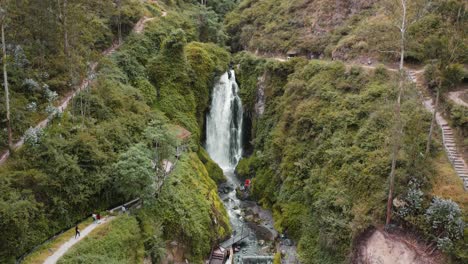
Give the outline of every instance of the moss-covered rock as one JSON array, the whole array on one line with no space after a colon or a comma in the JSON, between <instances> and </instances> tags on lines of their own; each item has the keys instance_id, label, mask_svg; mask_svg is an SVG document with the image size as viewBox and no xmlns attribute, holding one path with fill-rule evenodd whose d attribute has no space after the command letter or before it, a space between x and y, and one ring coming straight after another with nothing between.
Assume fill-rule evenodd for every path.
<instances>
[{"instance_id":1,"label":"moss-covered rock","mask_svg":"<svg viewBox=\"0 0 468 264\"><path fill-rule=\"evenodd\" d=\"M226 178L222 170L219 166L219 165L214 162L204 148L200 147L197 153L199 158L205 166L206 169L210 177L218 184L226 181Z\"/></svg>"},{"instance_id":2,"label":"moss-covered rock","mask_svg":"<svg viewBox=\"0 0 468 264\"><path fill-rule=\"evenodd\" d=\"M205 167L198 157L196 153L190 153L183 156L172 173L166 181L158 198L154 207L154 214L161 220L163 227L163 232L166 239L176 240L184 245L187 249L185 253L187 258L192 263L203 263L203 259L210 253L211 247L214 242L227 236L231 231L228 218L227 213L217 193L217 187L214 181L210 177Z\"/></svg>"}]
</instances>

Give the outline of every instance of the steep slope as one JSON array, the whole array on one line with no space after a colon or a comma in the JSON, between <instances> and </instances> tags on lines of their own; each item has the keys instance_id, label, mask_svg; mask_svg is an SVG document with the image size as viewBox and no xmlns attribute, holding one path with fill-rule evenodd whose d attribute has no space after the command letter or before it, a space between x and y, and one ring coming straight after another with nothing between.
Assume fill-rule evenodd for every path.
<instances>
[{"instance_id":1,"label":"steep slope","mask_svg":"<svg viewBox=\"0 0 468 264\"><path fill-rule=\"evenodd\" d=\"M393 110L396 92L396 76L382 67L371 70L355 67L348 67L338 62L295 59L287 62L260 59L244 53L237 56L241 93L252 117L252 133L253 155L241 161L238 171L241 176L248 178L253 177L252 195L265 206L272 209L277 229L298 241L299 254L303 263L336 263L349 262L354 241L369 227L382 225L385 214L390 159ZM422 231L427 239L433 239L438 230L431 230L426 210L431 200L431 183L435 177L436 162L432 157L427 158L420 154L424 149L429 127L430 115L423 107L412 83L408 82L404 97L402 111L405 122L403 143L398 162L396 197L412 208L413 204L407 200L409 193L421 193L419 209L409 209L405 206L395 209L395 222L407 226L412 226ZM456 221L462 221L461 217L466 215L466 204L461 204L462 210L454 204ZM264 94L264 114L254 107L259 103L259 94ZM459 249L463 248L463 241L459 239L461 234L457 233L452 239ZM441 150L436 148L431 155L438 156Z\"/></svg>"},{"instance_id":2,"label":"steep slope","mask_svg":"<svg viewBox=\"0 0 468 264\"><path fill-rule=\"evenodd\" d=\"M368 58L393 61L398 58L398 42L394 41L399 37L398 21L400 12L400 1L386 0L359 0L345 1L323 0L294 0L288 1L260 0L244 0L234 11L227 16L225 22L227 31L231 37L231 47L233 51L246 50L269 54L284 54L289 53L317 58L324 56L342 60L361 59L367 63ZM413 16L408 14L407 59L420 62L432 58L434 49L438 48L446 39L453 35L452 30L457 30L466 33L466 15L463 11L464 2L460 0L439 0L435 1L410 1L408 5L421 5ZM456 29L452 23L462 20L465 27ZM459 49L465 54L462 61L467 62L466 49Z\"/></svg>"},{"instance_id":3,"label":"steep slope","mask_svg":"<svg viewBox=\"0 0 468 264\"><path fill-rule=\"evenodd\" d=\"M157 232L163 218L156 217L156 212L169 210L174 204L156 203L156 188L161 180L161 167L165 159L174 162L177 146L184 145L188 157L178 164L184 168L183 174L176 166L176 179L188 174L193 178L191 182L200 182L199 188L180 189L172 188L168 195L200 198L185 200L182 206L199 209L197 216L189 221L195 226L204 226L208 223L217 223L197 231L196 235L212 241L229 233L226 213L216 192L215 184L210 176L220 182L219 167L200 152L203 159L203 164L196 154L200 148L204 111L209 101L210 91L217 76L228 68L230 54L214 43L200 43L199 24L192 17L200 12L199 6L181 2L177 5L164 6L167 14L164 18L158 10L161 4L152 4L148 7L155 19L147 23L143 33L130 35L122 46L111 57L101 59L94 84L76 96L63 114L53 116L47 129L31 130L24 147L10 158L6 165L0 168L0 229L3 234L0 240L0 263L10 263L35 246L59 231L70 227L96 210L102 210L136 197L143 197L143 211L139 217L145 249L155 263L161 258L158 243L191 236L191 229L185 229L177 234L164 229L169 226L176 229L181 223L178 218L165 219L163 233ZM188 243L194 251L187 251L186 259L199 263L211 247L210 242L197 240L187 241L181 239L180 244ZM175 138L172 125L184 126L192 136L184 140ZM169 186L163 186L162 193L168 193ZM209 199L198 197L201 193L209 195ZM184 163L196 164L190 167Z\"/></svg>"}]
</instances>

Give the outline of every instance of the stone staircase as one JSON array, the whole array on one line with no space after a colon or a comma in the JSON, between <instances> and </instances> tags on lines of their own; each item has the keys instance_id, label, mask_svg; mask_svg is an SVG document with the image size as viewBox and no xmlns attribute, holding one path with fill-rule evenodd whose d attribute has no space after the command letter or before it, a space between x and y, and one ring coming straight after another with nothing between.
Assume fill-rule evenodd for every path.
<instances>
[{"instance_id":1,"label":"stone staircase","mask_svg":"<svg viewBox=\"0 0 468 264\"><path fill-rule=\"evenodd\" d=\"M468 189L468 167L466 163L457 149L456 143L454 137L454 133L452 129L447 122L438 111L436 114L436 121L442 131L443 144L448 157L453 166L455 171L459 177L463 180L463 185L466 192ZM435 110L432 101L429 97L424 100L424 105L429 112L433 113Z\"/></svg>"},{"instance_id":2,"label":"stone staircase","mask_svg":"<svg viewBox=\"0 0 468 264\"><path fill-rule=\"evenodd\" d=\"M441 125L444 145L450 161L453 165L455 170L459 176L463 181L465 190L468 190L468 167L466 163L459 153L456 148L456 144L454 138L453 132L449 125L445 123Z\"/></svg>"},{"instance_id":3,"label":"stone staircase","mask_svg":"<svg viewBox=\"0 0 468 264\"><path fill-rule=\"evenodd\" d=\"M442 116L439 111L436 114L436 122L442 131L442 137L444 148L450 161L452 164L456 173L462 180L465 191L468 191L468 168L467 164L464 160L460 153L458 152L454 136L454 132L447 122ZM408 79L413 82L417 85L419 84L418 79L423 70L416 71L410 70L406 72ZM429 112L434 113L435 109L431 98L424 98L423 103L425 107Z\"/></svg>"}]
</instances>

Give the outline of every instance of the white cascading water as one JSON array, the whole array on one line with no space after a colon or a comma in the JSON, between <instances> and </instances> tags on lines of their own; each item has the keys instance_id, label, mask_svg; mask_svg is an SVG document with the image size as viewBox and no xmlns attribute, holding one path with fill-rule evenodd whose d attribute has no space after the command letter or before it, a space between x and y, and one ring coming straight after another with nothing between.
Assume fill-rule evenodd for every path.
<instances>
[{"instance_id":1,"label":"white cascading water","mask_svg":"<svg viewBox=\"0 0 468 264\"><path fill-rule=\"evenodd\" d=\"M235 77L235 72L231 70L222 75L220 79L213 89L211 107L210 111L207 117L206 130L206 149L213 160L225 171L233 171L240 159L242 154L242 132L243 112L241 100L238 94L239 89Z\"/></svg>"},{"instance_id":2,"label":"white cascading water","mask_svg":"<svg viewBox=\"0 0 468 264\"><path fill-rule=\"evenodd\" d=\"M227 181L223 186L229 186L228 191L222 187L220 195L228 214L234 233L241 234L249 234L243 241L242 251L235 254L234 264L244 263L241 256L249 256L262 255L257 236L255 233L244 221L241 210L241 203L236 194L236 189L241 186L241 182L235 175L234 171L242 155L242 133L243 111L241 100L238 93L239 89L235 77L235 73L231 70L230 72L224 73L214 87L212 95L211 109L207 116L206 131L206 149L210 156L223 170L226 177ZM255 263L272 263L272 262L259 262Z\"/></svg>"}]
</instances>

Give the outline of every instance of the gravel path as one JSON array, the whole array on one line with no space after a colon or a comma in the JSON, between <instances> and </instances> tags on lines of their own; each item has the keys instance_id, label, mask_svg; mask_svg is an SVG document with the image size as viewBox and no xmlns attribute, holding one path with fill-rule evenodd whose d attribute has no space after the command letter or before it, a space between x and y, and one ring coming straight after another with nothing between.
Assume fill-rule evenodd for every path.
<instances>
[{"instance_id":1,"label":"gravel path","mask_svg":"<svg viewBox=\"0 0 468 264\"><path fill-rule=\"evenodd\" d=\"M95 228L99 226L99 225L106 224L113 220L116 217L107 217L109 218L104 218L100 224L94 223L91 224L81 231L81 233L80 237L76 238L76 240L74 236L72 237L66 242L56 251L44 261L44 264L54 264L72 247L92 232Z\"/></svg>"}]
</instances>

